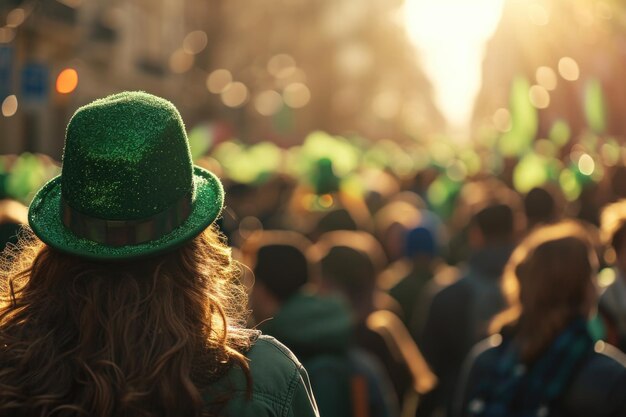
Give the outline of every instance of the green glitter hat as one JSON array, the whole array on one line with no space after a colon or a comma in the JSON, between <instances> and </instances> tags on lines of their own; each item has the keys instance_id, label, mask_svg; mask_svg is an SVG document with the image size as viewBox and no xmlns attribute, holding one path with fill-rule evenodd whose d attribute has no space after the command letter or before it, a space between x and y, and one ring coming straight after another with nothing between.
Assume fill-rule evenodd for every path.
<instances>
[{"instance_id":1,"label":"green glitter hat","mask_svg":"<svg viewBox=\"0 0 626 417\"><path fill-rule=\"evenodd\" d=\"M176 108L168 101L143 92L125 92L101 99L78 109L70 121L67 130L61 175L51 180L38 191L29 208L29 223L35 234L47 244L59 250L86 258L101 260L123 260L154 255L174 249L198 235L217 218L223 206L224 192L220 181L210 172L193 165L183 122Z\"/></svg>"}]
</instances>

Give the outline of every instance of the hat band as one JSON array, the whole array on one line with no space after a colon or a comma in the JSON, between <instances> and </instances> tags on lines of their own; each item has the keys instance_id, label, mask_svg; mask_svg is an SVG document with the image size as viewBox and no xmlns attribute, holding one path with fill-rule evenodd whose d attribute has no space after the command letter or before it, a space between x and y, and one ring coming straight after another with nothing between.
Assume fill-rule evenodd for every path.
<instances>
[{"instance_id":1,"label":"hat band","mask_svg":"<svg viewBox=\"0 0 626 417\"><path fill-rule=\"evenodd\" d=\"M61 200L63 224L77 236L88 240L115 247L140 244L155 240L171 232L183 223L191 213L192 197L189 193L167 209L147 218L135 220L109 220L89 216L74 209L62 198Z\"/></svg>"}]
</instances>

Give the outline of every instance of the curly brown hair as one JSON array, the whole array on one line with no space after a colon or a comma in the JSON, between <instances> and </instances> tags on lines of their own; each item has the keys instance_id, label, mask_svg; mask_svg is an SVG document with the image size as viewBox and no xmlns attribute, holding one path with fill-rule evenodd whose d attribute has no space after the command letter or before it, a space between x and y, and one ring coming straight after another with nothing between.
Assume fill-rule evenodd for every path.
<instances>
[{"instance_id":1,"label":"curly brown hair","mask_svg":"<svg viewBox=\"0 0 626 417\"><path fill-rule=\"evenodd\" d=\"M120 263L93 262L54 250L26 231L19 249L5 251L0 266L0 415L57 416L209 416L202 391L232 366L239 366L245 371L250 389L249 370L244 353L253 341L250 332L243 330L247 317L245 289L239 283L239 269L232 259L230 250L215 227L211 227L179 249L156 258ZM216 402L224 403L229 399L223 398Z\"/></svg>"}]
</instances>

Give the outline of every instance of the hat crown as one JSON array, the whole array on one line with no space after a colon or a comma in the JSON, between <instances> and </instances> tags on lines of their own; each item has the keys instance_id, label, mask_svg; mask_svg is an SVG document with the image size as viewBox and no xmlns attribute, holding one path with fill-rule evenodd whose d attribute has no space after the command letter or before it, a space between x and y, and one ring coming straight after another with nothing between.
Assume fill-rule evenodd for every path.
<instances>
[{"instance_id":1,"label":"hat crown","mask_svg":"<svg viewBox=\"0 0 626 417\"><path fill-rule=\"evenodd\" d=\"M126 92L103 98L78 109L68 125L64 152L61 185L63 199L72 209L92 217L111 220L133 220L147 218L170 208L182 199L193 194L193 166L183 122L176 108L168 101L146 93L138 92Z\"/></svg>"}]
</instances>

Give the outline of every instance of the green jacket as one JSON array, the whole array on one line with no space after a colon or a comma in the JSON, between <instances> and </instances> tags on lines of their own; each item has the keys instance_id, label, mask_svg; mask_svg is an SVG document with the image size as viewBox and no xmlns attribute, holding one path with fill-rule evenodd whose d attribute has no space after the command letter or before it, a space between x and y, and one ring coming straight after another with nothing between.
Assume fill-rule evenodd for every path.
<instances>
[{"instance_id":1,"label":"green jacket","mask_svg":"<svg viewBox=\"0 0 626 417\"><path fill-rule=\"evenodd\" d=\"M350 312L347 306L340 298L333 296L322 296L302 291L287 299L273 318L262 323L259 328L263 333L274 337L289 348L303 362L308 371L307 361L311 358L323 355L345 355L350 346L352 335L352 324Z\"/></svg>"},{"instance_id":2,"label":"green jacket","mask_svg":"<svg viewBox=\"0 0 626 417\"><path fill-rule=\"evenodd\" d=\"M349 311L344 303L338 298L320 296L303 291L294 295L285 302L273 319L265 321L260 327L261 332L275 337L287 346L302 362L308 373L320 413L324 417L343 417L352 416L351 381L354 371L348 355L351 336L351 320Z\"/></svg>"},{"instance_id":3,"label":"green jacket","mask_svg":"<svg viewBox=\"0 0 626 417\"><path fill-rule=\"evenodd\" d=\"M232 367L227 374L223 377L205 393L205 403L210 404L224 395L231 395L230 399L224 409L219 412L219 417L319 417L316 403L312 393L307 373L294 355L284 346L272 337L261 335L246 355L249 360L252 382L252 397L248 398L246 390L246 380L244 372L238 367Z\"/></svg>"},{"instance_id":4,"label":"green jacket","mask_svg":"<svg viewBox=\"0 0 626 417\"><path fill-rule=\"evenodd\" d=\"M356 415L354 408L356 403L368 407L371 417L386 417L395 415L395 403L386 374L382 373L374 359L359 351L352 344L352 321L349 309L343 299L333 296L322 296L302 291L287 300L273 318L262 323L259 327L265 333L277 338L296 354L308 372L320 415L324 417L348 417ZM366 382L368 391L353 391L355 382Z\"/></svg>"}]
</instances>

